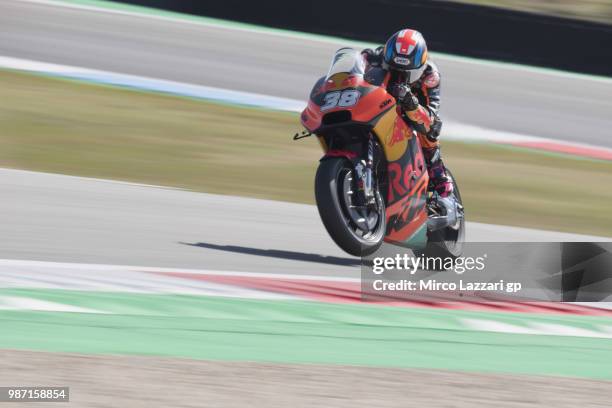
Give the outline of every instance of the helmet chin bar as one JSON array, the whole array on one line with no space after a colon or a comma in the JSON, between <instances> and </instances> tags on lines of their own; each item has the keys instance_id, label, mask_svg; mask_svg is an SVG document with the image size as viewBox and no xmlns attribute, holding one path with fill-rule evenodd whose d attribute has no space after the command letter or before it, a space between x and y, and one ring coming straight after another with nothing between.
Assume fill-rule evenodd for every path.
<instances>
[{"instance_id":1,"label":"helmet chin bar","mask_svg":"<svg viewBox=\"0 0 612 408\"><path fill-rule=\"evenodd\" d=\"M426 63L417 69L407 70L396 67L389 64L383 60L382 67L383 69L392 71L401 76L401 79L407 81L410 85L417 81L421 78L427 66Z\"/></svg>"},{"instance_id":2,"label":"helmet chin bar","mask_svg":"<svg viewBox=\"0 0 612 408\"><path fill-rule=\"evenodd\" d=\"M419 68L415 69L406 71L406 76L409 83L411 84L419 80L422 76L426 68L426 64L424 64Z\"/></svg>"}]
</instances>

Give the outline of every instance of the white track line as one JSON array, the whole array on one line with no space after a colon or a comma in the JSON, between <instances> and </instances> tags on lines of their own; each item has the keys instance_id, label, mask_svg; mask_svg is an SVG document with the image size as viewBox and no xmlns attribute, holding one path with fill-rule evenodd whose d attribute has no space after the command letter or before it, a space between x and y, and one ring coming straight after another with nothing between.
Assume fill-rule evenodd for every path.
<instances>
[{"instance_id":1,"label":"white track line","mask_svg":"<svg viewBox=\"0 0 612 408\"><path fill-rule=\"evenodd\" d=\"M483 319L469 318L461 318L460 322L468 329L479 331L515 334L545 335L558 336L582 337L597 338L612 338L612 326L597 326L601 331L592 330L583 328L553 323L548 323L524 320L528 326L521 326L499 321Z\"/></svg>"},{"instance_id":2,"label":"white track line","mask_svg":"<svg viewBox=\"0 0 612 408\"><path fill-rule=\"evenodd\" d=\"M0 55L0 68L32 72L95 83L163 93L207 100L220 101L232 104L244 105L291 112L301 112L305 106L305 101L247 92L238 91L153 78L85 68L10 57ZM591 149L612 154L612 148L574 142L563 141L530 135L507 132L470 125L446 119L443 136L446 140L469 141L481 141L508 144L530 142L548 143L571 148L584 148Z\"/></svg>"},{"instance_id":3,"label":"white track line","mask_svg":"<svg viewBox=\"0 0 612 408\"><path fill-rule=\"evenodd\" d=\"M104 314L105 312L98 310L65 304L30 298L26 297L6 296L0 296L0 311L13 310L27 310L51 312L91 313Z\"/></svg>"},{"instance_id":4,"label":"white track line","mask_svg":"<svg viewBox=\"0 0 612 408\"><path fill-rule=\"evenodd\" d=\"M39 73L54 76L85 81L100 84L124 87L202 99L221 101L241 105L248 105L284 111L299 112L306 106L306 102L292 99L225 89L166 80L142 76L131 75L108 71L97 70L81 67L50 63L4 56L0 56L0 68Z\"/></svg>"},{"instance_id":5,"label":"white track line","mask_svg":"<svg viewBox=\"0 0 612 408\"><path fill-rule=\"evenodd\" d=\"M172 268L148 266L111 265L101 264L69 263L25 260L0 259L0 278L2 277L2 272L12 268L52 269L65 270L73 270L95 272L120 272L124 271L152 273L181 274L187 273L192 274L265 278L299 280L326 281L333 282L360 282L360 279L356 278L333 277L310 275L288 274L236 271L229 271L198 269ZM2 280L0 279L0 286L2 286Z\"/></svg>"},{"instance_id":6,"label":"white track line","mask_svg":"<svg viewBox=\"0 0 612 408\"><path fill-rule=\"evenodd\" d=\"M188 191L184 189L177 187L158 185L141 183L99 178L79 176L61 174L61 176L71 179L78 180L83 180L122 185L151 188L155 188L169 190L173 190ZM35 171L0 167L0 171L7 173L13 173L16 175L24 173L35 174L57 174L55 173L43 173Z\"/></svg>"},{"instance_id":7,"label":"white track line","mask_svg":"<svg viewBox=\"0 0 612 408\"><path fill-rule=\"evenodd\" d=\"M235 272L179 270L172 268L140 267L113 265L87 264L8 260L0 260L0 289L21 289L25 288L36 289L66 290L147 294L169 294L230 297L251 299L284 300L301 298L291 295L262 290L248 288L237 285L181 278L172 274L182 273L237 276L251 276L252 274ZM0 309L27 307L15 304L13 300L0 296ZM269 273L270 278L276 276Z\"/></svg>"}]
</instances>

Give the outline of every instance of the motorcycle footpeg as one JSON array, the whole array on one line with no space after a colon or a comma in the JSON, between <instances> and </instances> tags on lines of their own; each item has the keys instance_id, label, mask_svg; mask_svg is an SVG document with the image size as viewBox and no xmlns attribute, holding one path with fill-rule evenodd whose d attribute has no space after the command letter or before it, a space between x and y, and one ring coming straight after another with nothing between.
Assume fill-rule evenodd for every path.
<instances>
[{"instance_id":1,"label":"motorcycle footpeg","mask_svg":"<svg viewBox=\"0 0 612 408\"><path fill-rule=\"evenodd\" d=\"M438 205L444 209L444 215L429 216L427 223L427 227L430 232L437 231L449 227L455 229L459 228L460 223L463 216L463 208L453 196L448 197L437 197L436 200Z\"/></svg>"}]
</instances>

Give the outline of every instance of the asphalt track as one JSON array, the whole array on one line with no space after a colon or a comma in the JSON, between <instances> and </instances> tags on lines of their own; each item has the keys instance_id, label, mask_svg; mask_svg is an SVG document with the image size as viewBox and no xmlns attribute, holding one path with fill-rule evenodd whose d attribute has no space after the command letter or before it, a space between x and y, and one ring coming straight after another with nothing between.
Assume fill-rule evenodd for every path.
<instances>
[{"instance_id":1,"label":"asphalt track","mask_svg":"<svg viewBox=\"0 0 612 408\"><path fill-rule=\"evenodd\" d=\"M160 187L17 170L1 169L0 174L0 188L3 198L0 202L0 224L3 228L0 243L0 258L44 261L165 267L334 276L358 278L360 273L359 259L346 256L331 240L324 229L314 206L237 197L213 195ZM599 241L593 237L474 223L467 223L467 239L473 241Z\"/></svg>"},{"instance_id":2,"label":"asphalt track","mask_svg":"<svg viewBox=\"0 0 612 408\"><path fill-rule=\"evenodd\" d=\"M358 261L343 254L329 239L313 206L204 194L160 187L13 170L0 169L0 226L0 258L127 265L356 277L359 273ZM221 28L192 25L7 0L0 1L0 55L92 68L303 99L315 77L324 70L332 51L343 45ZM68 361L65 356L45 354L35 358L11 351L5 358L11 378L20 373L27 381L42 373L73 386L79 406L112 406L119 398L139 407L170 396L175 406L195 405L190 401L150 390L173 390L200 391L199 400L223 401L228 406L244 406L243 394L265 401L294 394L311 398L306 405L340 406L338 394L354 396L354 379L374 375L372 370L312 368L310 375L290 366L271 371L271 364L226 369L210 363L195 368L160 361L97 358L77 356ZM612 146L606 132L610 125L610 83L590 80L570 80L566 77L439 58L439 62L445 74L445 114L462 122L507 131ZM419 405L428 406L434 393L451 395L457 408L495 399L498 406L515 406L520 403L565 406L577 404L598 406L607 384L558 379L551 387L549 378L500 377L432 372L420 370L413 373L377 372L376 379L394 404L405 399L405 389L422 390L407 397ZM515 241L598 240L592 237L470 223L467 227L470 241ZM123 372L128 379L105 400L100 400L101 378L120 378ZM472 383L480 385L483 401L475 401ZM368 398L359 396L350 406L373 404ZM241 380L245 393L235 393L235 378ZM276 405L300 402L293 397ZM381 397L372 402L392 406ZM76 326L75 338L82 336L81 328ZM314 379L301 389L305 377ZM193 384L203 382L209 386L193 388ZM165 373L159 366L172 365ZM144 388L147 397L137 397ZM414 378L426 378L415 385ZM31 372L30 367L45 368Z\"/></svg>"},{"instance_id":3,"label":"asphalt track","mask_svg":"<svg viewBox=\"0 0 612 408\"><path fill-rule=\"evenodd\" d=\"M1 170L0 189L7 198L0 201L0 220L4 230L0 245L0 258L129 265L356 276L359 272L357 260L348 257L335 246L322 227L315 208L311 206L212 195L104 181L9 170ZM295 98L305 98L314 79L325 70L332 51L345 44L236 29L231 27L181 23L151 18L53 6L43 3L5 0L0 3L0 55L92 68ZM586 136L577 129L583 126L594 139L587 140L612 146L604 132L612 123L608 114L612 107L606 96L612 94L612 82L584 79L569 80L567 76L456 60L452 58L438 58L445 77L445 113L468 123L510 131L570 139ZM472 223L468 225L468 239L475 241L529 241L594 240L598 238ZM567 117L562 127L556 122Z\"/></svg>"},{"instance_id":4,"label":"asphalt track","mask_svg":"<svg viewBox=\"0 0 612 408\"><path fill-rule=\"evenodd\" d=\"M326 69L333 51L350 43L307 38L298 39L287 35L239 30L230 26L191 24L139 16L118 14L13 0L3 0L0 4L0 55L111 71L305 100L313 83ZM497 130L612 147L609 131L612 126L612 82L571 75L564 75L507 65L482 63L439 55L435 57L443 76L443 116L454 121Z\"/></svg>"}]
</instances>

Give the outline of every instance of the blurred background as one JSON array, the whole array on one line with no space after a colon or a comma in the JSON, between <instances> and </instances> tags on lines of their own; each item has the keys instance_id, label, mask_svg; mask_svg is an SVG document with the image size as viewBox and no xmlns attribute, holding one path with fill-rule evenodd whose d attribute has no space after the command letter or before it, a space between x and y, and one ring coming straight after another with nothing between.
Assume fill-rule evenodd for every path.
<instances>
[{"instance_id":1,"label":"blurred background","mask_svg":"<svg viewBox=\"0 0 612 408\"><path fill-rule=\"evenodd\" d=\"M504 8L520 11L531 12L568 18L573 19L580 19L599 22L609 24L612 20L612 2L606 0L580 1L558 0L528 1L514 0L456 0L466 4L472 4Z\"/></svg>"},{"instance_id":2,"label":"blurred background","mask_svg":"<svg viewBox=\"0 0 612 408\"><path fill-rule=\"evenodd\" d=\"M468 406L490 402L505 406L606 406L610 397L610 310L575 304L448 304L435 302L365 305L359 295L360 261L341 252L327 236L314 206L313 181L321 151L315 140L291 141L312 85L325 73L335 49L376 47L402 27L416 28L423 33L442 75L442 144L445 160L459 181L468 219L468 240L486 242L608 241L612 235L610 208L612 177L612 106L610 1L403 1L357 0L350 3L317 0L299 5L273 0L263 3L138 0L115 2L96 0L3 0L0 4L0 218L0 355L0 385L69 385L74 406L178 406L242 406L256 402L263 406L372 406L405 406L406 400L424 406Z\"/></svg>"}]
</instances>

